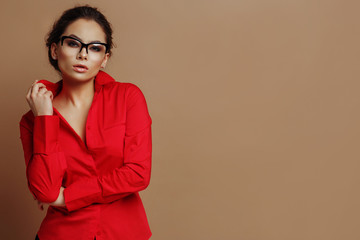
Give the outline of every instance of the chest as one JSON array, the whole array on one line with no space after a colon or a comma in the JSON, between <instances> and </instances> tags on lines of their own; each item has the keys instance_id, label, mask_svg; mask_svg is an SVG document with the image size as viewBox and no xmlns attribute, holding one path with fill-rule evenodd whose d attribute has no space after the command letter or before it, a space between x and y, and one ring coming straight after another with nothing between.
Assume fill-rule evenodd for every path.
<instances>
[{"instance_id":1,"label":"chest","mask_svg":"<svg viewBox=\"0 0 360 240\"><path fill-rule=\"evenodd\" d=\"M123 165L125 146L126 118L126 107L124 97L118 94L104 94L101 92L93 97L93 102L89 106L78 109L63 105L54 99L53 104L55 109L54 114L59 115L60 119L59 144L65 156L67 164L67 175L66 182L71 183L74 179L71 177L78 176L87 176L95 174L104 174L112 169Z\"/></svg>"},{"instance_id":2,"label":"chest","mask_svg":"<svg viewBox=\"0 0 360 240\"><path fill-rule=\"evenodd\" d=\"M90 105L79 108L68 106L63 106L59 104L54 103L54 106L57 110L62 116L65 120L75 132L82 140L83 141L85 141L86 136L86 129L85 131L87 117L89 112L90 106Z\"/></svg>"},{"instance_id":3,"label":"chest","mask_svg":"<svg viewBox=\"0 0 360 240\"><path fill-rule=\"evenodd\" d=\"M72 182L74 176L87 176L97 174L103 174L117 167L121 167L123 164L125 140L125 124L116 119L115 121L109 121L107 115L116 111L113 110L104 112L100 111L100 106L96 104L91 108L86 108L81 110L77 109L61 108L54 106L60 115L60 126L59 143L65 155L67 163L67 169L65 182ZM111 123L105 125L102 123Z\"/></svg>"}]
</instances>

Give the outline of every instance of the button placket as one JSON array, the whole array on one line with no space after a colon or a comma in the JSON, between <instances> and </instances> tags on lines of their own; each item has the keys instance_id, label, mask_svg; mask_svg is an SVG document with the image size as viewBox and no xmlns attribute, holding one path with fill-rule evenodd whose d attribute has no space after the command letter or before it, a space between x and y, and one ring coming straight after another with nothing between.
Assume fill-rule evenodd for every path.
<instances>
[{"instance_id":1,"label":"button placket","mask_svg":"<svg viewBox=\"0 0 360 240\"><path fill-rule=\"evenodd\" d=\"M92 135L92 128L91 124L92 120L91 121L92 115L92 111L94 103L95 105L96 98L98 94L98 91L95 91L92 103L89 109L87 118L86 123L85 136L87 148L89 149L93 146Z\"/></svg>"}]
</instances>

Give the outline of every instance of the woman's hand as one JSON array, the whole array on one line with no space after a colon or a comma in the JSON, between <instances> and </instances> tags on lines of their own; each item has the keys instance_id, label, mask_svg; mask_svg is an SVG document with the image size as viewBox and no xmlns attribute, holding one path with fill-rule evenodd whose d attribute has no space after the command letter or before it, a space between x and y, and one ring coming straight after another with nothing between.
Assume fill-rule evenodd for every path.
<instances>
[{"instance_id":1,"label":"woman's hand","mask_svg":"<svg viewBox=\"0 0 360 240\"><path fill-rule=\"evenodd\" d=\"M52 92L47 90L45 85L42 83L37 83L38 80L36 80L29 89L27 95L26 94L26 99L34 115L34 116L47 115L53 115L53 106L52 104L53 96Z\"/></svg>"},{"instance_id":2,"label":"woman's hand","mask_svg":"<svg viewBox=\"0 0 360 240\"><path fill-rule=\"evenodd\" d=\"M60 190L57 200L51 203L49 203L49 205L61 207L65 207L66 205L65 206L65 201L63 192L65 188L63 187L61 187ZM38 200L37 201L38 207L40 210L44 210L44 207L45 203L41 202Z\"/></svg>"},{"instance_id":3,"label":"woman's hand","mask_svg":"<svg viewBox=\"0 0 360 240\"><path fill-rule=\"evenodd\" d=\"M54 206L58 206L65 207L65 202L64 195L63 193L65 188L63 187L61 187L60 190L57 200L49 204L50 205Z\"/></svg>"}]
</instances>

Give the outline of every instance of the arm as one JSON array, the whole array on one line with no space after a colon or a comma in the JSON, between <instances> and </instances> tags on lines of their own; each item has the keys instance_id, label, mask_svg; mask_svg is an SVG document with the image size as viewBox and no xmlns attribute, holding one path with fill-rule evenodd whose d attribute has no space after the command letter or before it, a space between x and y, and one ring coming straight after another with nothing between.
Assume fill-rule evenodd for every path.
<instances>
[{"instance_id":1,"label":"arm","mask_svg":"<svg viewBox=\"0 0 360 240\"><path fill-rule=\"evenodd\" d=\"M65 188L63 187L61 187L60 190L59 195L56 201L51 203L48 204L50 205L60 207L65 207L65 202L63 192ZM40 201L35 198L33 199L36 200L37 200L38 207L40 210L44 210L44 204L46 204Z\"/></svg>"},{"instance_id":2,"label":"arm","mask_svg":"<svg viewBox=\"0 0 360 240\"><path fill-rule=\"evenodd\" d=\"M33 126L23 117L20 123L20 136L23 148L26 166L26 172L28 187L33 196L40 201L46 203L50 203L56 201L59 195L63 177L66 167L66 162L64 154L60 150L58 142L59 126L59 120L58 116L48 115L35 116Z\"/></svg>"},{"instance_id":3,"label":"arm","mask_svg":"<svg viewBox=\"0 0 360 240\"><path fill-rule=\"evenodd\" d=\"M127 96L126 124L124 148L124 163L122 167L116 168L106 174L76 181L65 188L64 193L65 203L68 210L73 211L89 205L93 203L107 203L117 200L135 192L141 191L149 185L151 168L152 143L151 132L151 119L149 115L145 99L141 91L134 85L132 85Z\"/></svg>"},{"instance_id":4,"label":"arm","mask_svg":"<svg viewBox=\"0 0 360 240\"><path fill-rule=\"evenodd\" d=\"M27 114L23 116L20 122L20 136L23 148L26 166L26 173L29 189L35 198L42 202L48 203L57 200L66 166L64 154L60 151L58 142L59 128L59 118L53 115L53 109L52 105L53 93L47 90L44 84L36 80L29 89L27 94L26 99L31 109Z\"/></svg>"}]
</instances>

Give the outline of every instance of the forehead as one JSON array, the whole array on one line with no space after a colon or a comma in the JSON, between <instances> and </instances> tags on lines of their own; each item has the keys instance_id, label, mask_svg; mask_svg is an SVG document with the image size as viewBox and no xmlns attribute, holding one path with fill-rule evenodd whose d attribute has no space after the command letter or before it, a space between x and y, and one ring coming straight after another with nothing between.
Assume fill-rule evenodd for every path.
<instances>
[{"instance_id":1,"label":"forehead","mask_svg":"<svg viewBox=\"0 0 360 240\"><path fill-rule=\"evenodd\" d=\"M63 34L64 35L69 35L73 34L79 37L82 41L86 42L97 41L106 42L106 36L102 28L98 23L93 20L81 19L79 19L68 25Z\"/></svg>"}]
</instances>

